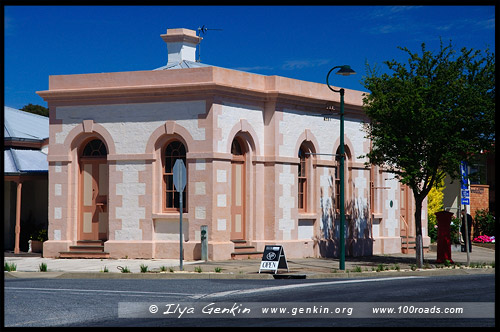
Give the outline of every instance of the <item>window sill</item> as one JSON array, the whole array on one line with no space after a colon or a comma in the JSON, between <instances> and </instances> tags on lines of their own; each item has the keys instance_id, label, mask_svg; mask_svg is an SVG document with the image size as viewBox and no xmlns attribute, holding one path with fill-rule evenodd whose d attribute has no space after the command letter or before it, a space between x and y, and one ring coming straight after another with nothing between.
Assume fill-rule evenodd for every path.
<instances>
[{"instance_id":1,"label":"window sill","mask_svg":"<svg viewBox=\"0 0 500 332\"><path fill-rule=\"evenodd\" d=\"M163 212L159 213L152 213L152 219L158 219L175 220L179 220L180 218L180 212ZM183 214L183 220L185 219L189 219L189 214L185 212Z\"/></svg>"},{"instance_id":2,"label":"window sill","mask_svg":"<svg viewBox=\"0 0 500 332\"><path fill-rule=\"evenodd\" d=\"M313 212L298 212L298 219L317 219L318 215L317 213Z\"/></svg>"}]
</instances>

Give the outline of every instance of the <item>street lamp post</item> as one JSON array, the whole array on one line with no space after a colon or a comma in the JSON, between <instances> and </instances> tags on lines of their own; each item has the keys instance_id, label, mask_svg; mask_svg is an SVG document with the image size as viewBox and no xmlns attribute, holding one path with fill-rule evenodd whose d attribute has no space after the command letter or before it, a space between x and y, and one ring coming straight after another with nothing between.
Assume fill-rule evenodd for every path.
<instances>
[{"instance_id":1,"label":"street lamp post","mask_svg":"<svg viewBox=\"0 0 500 332\"><path fill-rule=\"evenodd\" d=\"M327 87L334 92L340 93L340 163L340 167L339 171L340 179L340 257L339 270L345 270L345 194L344 190L345 184L344 163L345 159L344 138L344 96L345 90L342 88L336 90L331 87L328 81L330 73L335 69L340 68L336 74L347 76L352 75L357 73L347 65L333 67L328 73L326 79Z\"/></svg>"}]
</instances>

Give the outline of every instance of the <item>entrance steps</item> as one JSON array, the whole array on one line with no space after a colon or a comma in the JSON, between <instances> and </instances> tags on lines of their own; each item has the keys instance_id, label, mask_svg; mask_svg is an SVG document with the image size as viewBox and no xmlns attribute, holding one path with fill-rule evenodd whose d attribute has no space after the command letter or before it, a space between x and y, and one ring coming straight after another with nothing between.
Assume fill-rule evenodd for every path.
<instances>
[{"instance_id":1,"label":"entrance steps","mask_svg":"<svg viewBox=\"0 0 500 332\"><path fill-rule=\"evenodd\" d=\"M262 258L263 252L257 251L256 251L255 247L247 244L246 240L240 239L242 240L231 240L235 245L234 250L235 251L231 253L231 259L237 260L250 259L258 259Z\"/></svg>"},{"instance_id":2,"label":"entrance steps","mask_svg":"<svg viewBox=\"0 0 500 332\"><path fill-rule=\"evenodd\" d=\"M102 240L79 240L75 246L70 246L68 251L64 251L60 252L59 258L93 258L104 259L109 258L109 253L104 251L104 246Z\"/></svg>"},{"instance_id":3,"label":"entrance steps","mask_svg":"<svg viewBox=\"0 0 500 332\"><path fill-rule=\"evenodd\" d=\"M411 236L405 237L407 236L401 236L401 253L405 254L409 254L416 253L416 240L415 236ZM429 252L429 246L425 246L424 245L423 250L424 254Z\"/></svg>"}]
</instances>

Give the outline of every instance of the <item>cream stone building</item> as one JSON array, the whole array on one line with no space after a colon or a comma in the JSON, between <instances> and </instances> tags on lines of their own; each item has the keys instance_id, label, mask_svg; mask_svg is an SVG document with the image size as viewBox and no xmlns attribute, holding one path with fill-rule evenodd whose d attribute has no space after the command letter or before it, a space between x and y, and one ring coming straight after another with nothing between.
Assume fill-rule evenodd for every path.
<instances>
[{"instance_id":1,"label":"cream stone building","mask_svg":"<svg viewBox=\"0 0 500 332\"><path fill-rule=\"evenodd\" d=\"M50 110L49 169L49 240L44 243L44 257L179 258L179 196L172 183L172 167L177 159L183 159L187 169L187 184L183 194L184 209L183 216L184 259L200 259L201 226L208 226L208 255L211 260L246 258L262 251L266 244L282 244L287 257L336 257L339 250L338 162L334 156L339 148L339 116L323 119L328 108L339 107L339 95L331 92L326 85L275 76L265 76L203 64L196 62L196 48L201 39L192 29L169 29L161 37L167 43L168 61L166 66L149 71L49 76L49 90L37 92L48 104ZM370 142L361 130L366 117L362 109L362 91L345 90L346 208L346 255L365 255L402 252L407 236L414 234L412 193L380 167L365 167L366 160L358 157L370 151ZM427 216L423 213L423 233L427 234ZM425 235L424 245L430 241Z\"/></svg>"}]
</instances>

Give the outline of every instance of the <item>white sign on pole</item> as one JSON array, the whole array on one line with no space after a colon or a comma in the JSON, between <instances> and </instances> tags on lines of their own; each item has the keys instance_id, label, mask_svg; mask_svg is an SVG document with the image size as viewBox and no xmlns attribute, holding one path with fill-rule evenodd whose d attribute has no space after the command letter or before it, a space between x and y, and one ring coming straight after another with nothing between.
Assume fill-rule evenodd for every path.
<instances>
[{"instance_id":1,"label":"white sign on pole","mask_svg":"<svg viewBox=\"0 0 500 332\"><path fill-rule=\"evenodd\" d=\"M182 159L177 159L174 165L173 170L173 180L175 188L178 192L182 193L184 190L186 183L186 168Z\"/></svg>"},{"instance_id":2,"label":"white sign on pole","mask_svg":"<svg viewBox=\"0 0 500 332\"><path fill-rule=\"evenodd\" d=\"M180 270L183 271L183 229L182 225L183 221L183 192L186 185L186 169L182 159L177 159L174 165L173 170L173 180L175 188L179 193L180 217L179 239L180 245Z\"/></svg>"}]
</instances>

